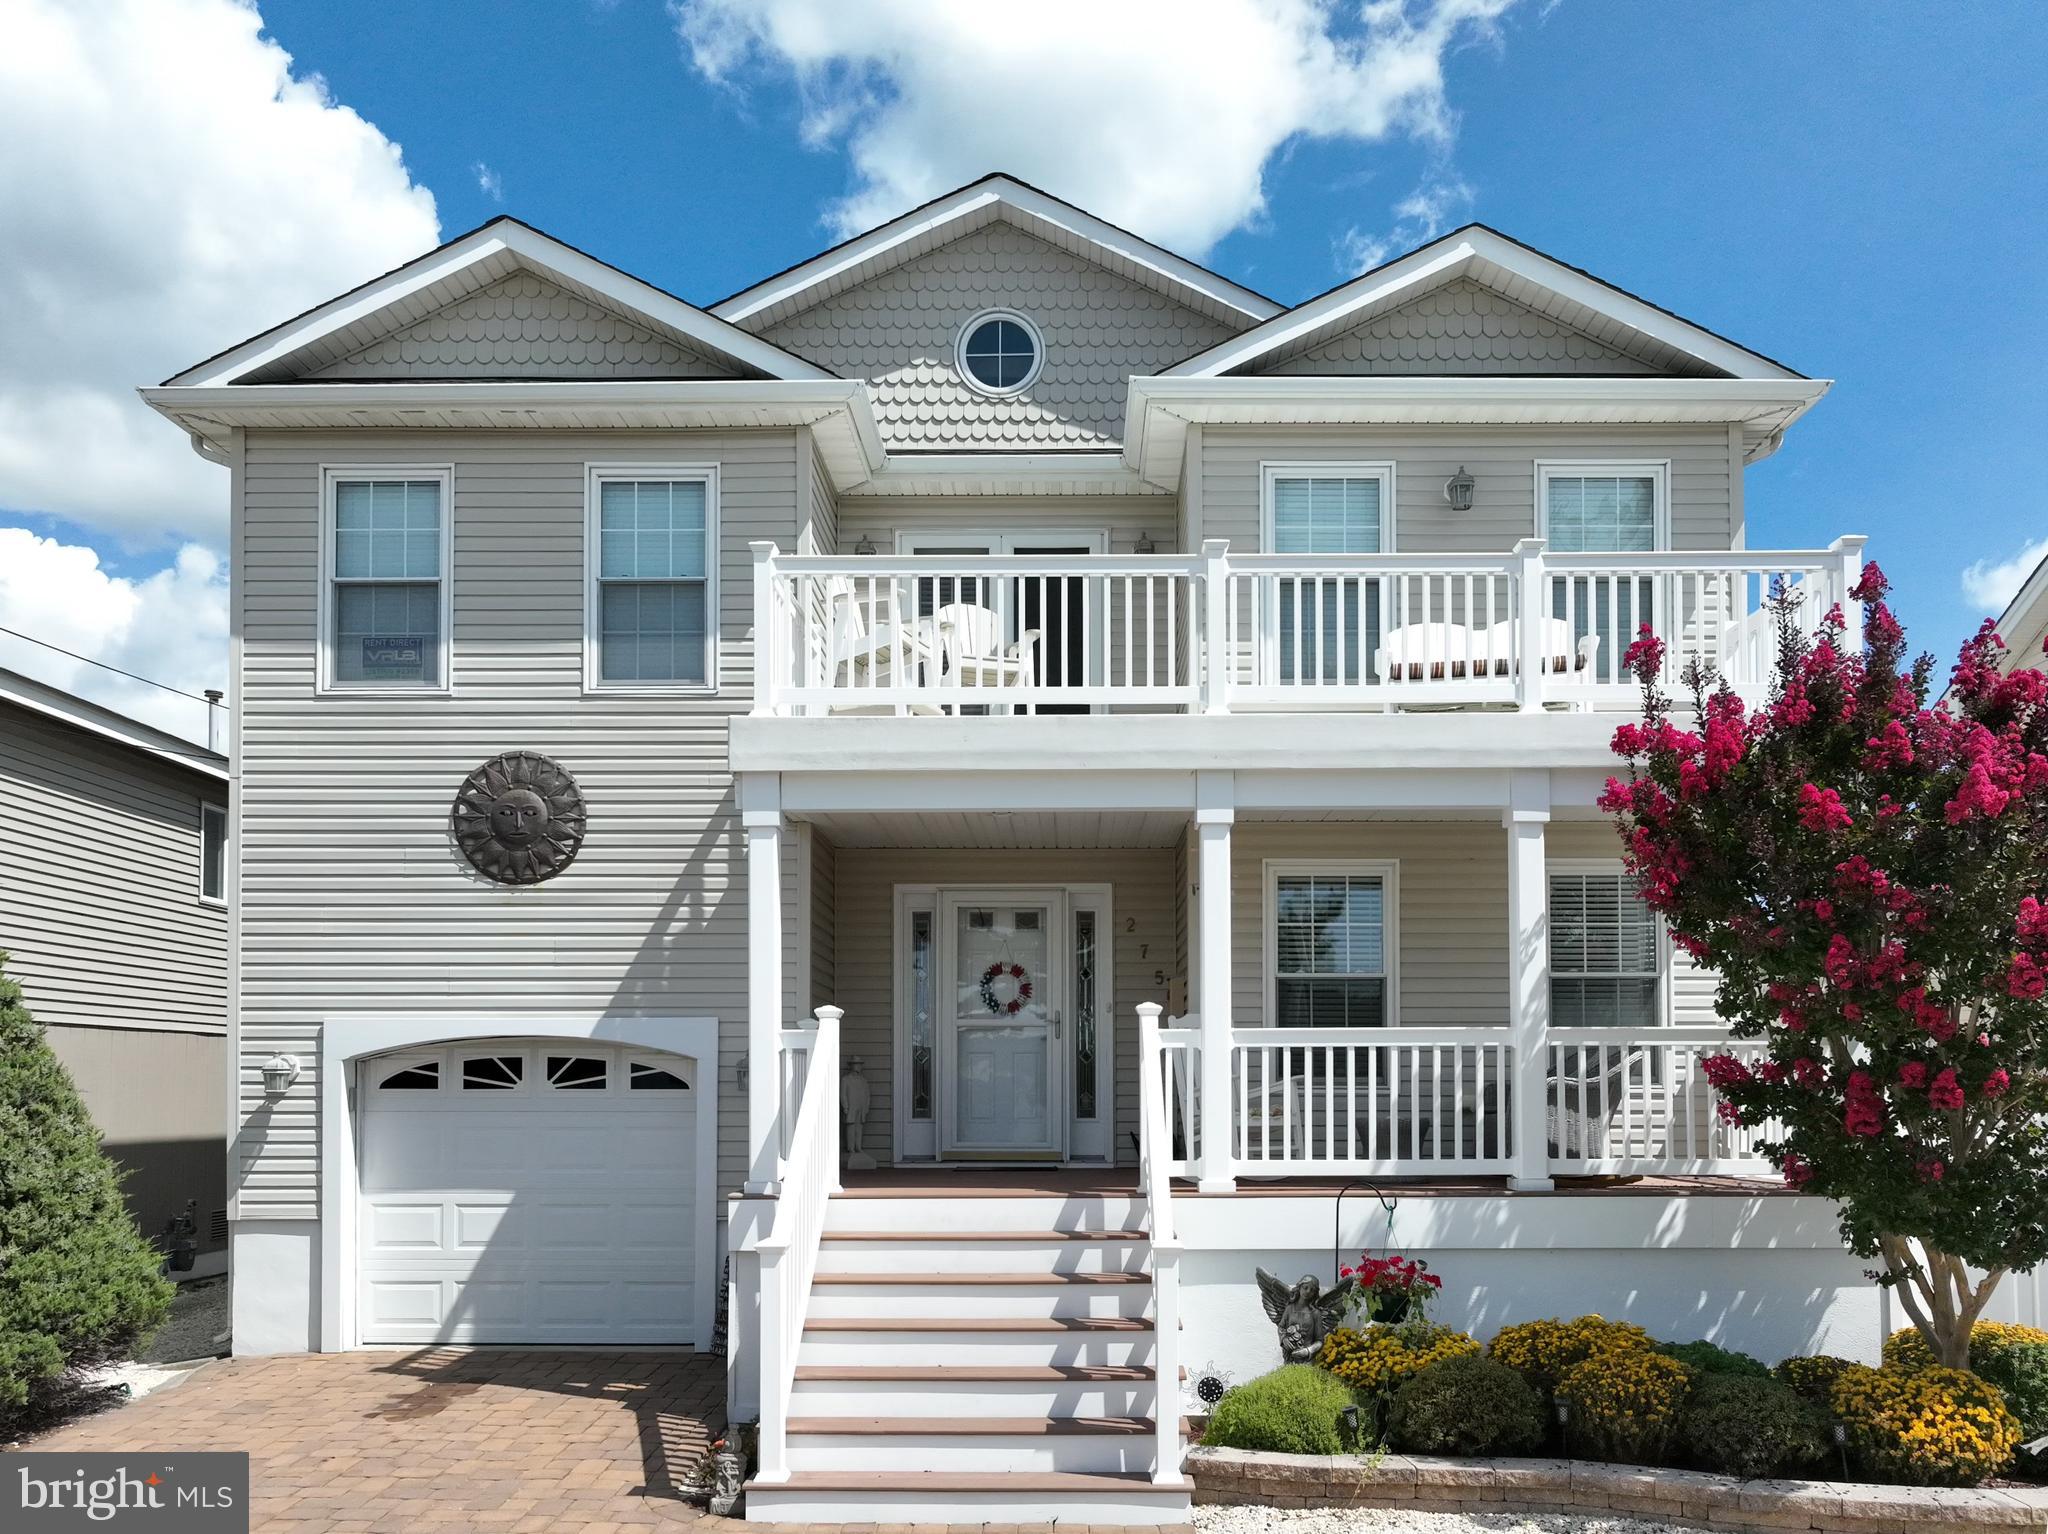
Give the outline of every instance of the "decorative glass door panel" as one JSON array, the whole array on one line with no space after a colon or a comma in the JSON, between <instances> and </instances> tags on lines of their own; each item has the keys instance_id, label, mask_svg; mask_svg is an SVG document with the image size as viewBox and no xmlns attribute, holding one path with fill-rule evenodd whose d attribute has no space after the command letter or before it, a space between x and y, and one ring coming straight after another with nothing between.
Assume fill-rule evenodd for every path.
<instances>
[{"instance_id":1,"label":"decorative glass door panel","mask_svg":"<svg viewBox=\"0 0 2048 1534\"><path fill-rule=\"evenodd\" d=\"M1062 903L1049 899L1017 901L987 895L946 896L941 916L949 970L941 990L941 1055L952 1102L942 1115L942 1142L946 1153L984 1156L1058 1154L1066 1113L1059 1045L1062 958L1056 938L1064 927Z\"/></svg>"}]
</instances>

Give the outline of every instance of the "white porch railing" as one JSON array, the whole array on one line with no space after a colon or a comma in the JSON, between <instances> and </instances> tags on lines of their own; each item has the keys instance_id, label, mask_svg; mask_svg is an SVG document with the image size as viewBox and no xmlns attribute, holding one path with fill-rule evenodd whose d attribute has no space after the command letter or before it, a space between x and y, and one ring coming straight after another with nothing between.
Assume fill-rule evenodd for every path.
<instances>
[{"instance_id":1,"label":"white porch railing","mask_svg":"<svg viewBox=\"0 0 2048 1534\"><path fill-rule=\"evenodd\" d=\"M1859 577L1863 539L1847 537L1823 551L1559 554L1530 539L1500 554L1233 555L1218 541L1193 554L1141 556L786 556L769 543L754 543L758 714L1026 712L1055 708L1228 712L1233 709L1383 708L1403 705L1634 708L1638 697L1622 659L1644 623L1665 641L1669 681L1696 658L1753 698L1770 685L1776 642L1765 603L1776 581L1802 593L1801 620L1809 628L1838 603L1857 633L1848 593Z\"/></svg>"},{"instance_id":2,"label":"white porch railing","mask_svg":"<svg viewBox=\"0 0 2048 1534\"><path fill-rule=\"evenodd\" d=\"M1141 1111L1156 1091L1170 1173L1191 1174L1211 1123L1229 1125L1227 1165L1219 1174L1231 1177L1508 1175L1517 1167L1516 1052L1511 1029L1491 1027L1403 1028L1236 1028L1229 1031L1231 1100L1212 1116L1199 1098L1201 1029L1193 1016L1174 1028L1149 1027L1140 1008ZM1750 1061L1762 1056L1761 1042L1732 1039L1720 1028L1675 1028L1551 1030L1541 1046L1543 1161L1557 1175L1773 1175L1760 1147L1774 1137L1772 1126L1750 1131L1724 1122L1700 1061L1722 1051Z\"/></svg>"},{"instance_id":3,"label":"white porch railing","mask_svg":"<svg viewBox=\"0 0 2048 1534\"><path fill-rule=\"evenodd\" d=\"M1773 1125L1749 1130L1720 1119L1719 1097L1700 1068L1703 1058L1724 1052L1750 1063L1765 1056L1762 1041L1732 1039L1721 1030L1665 1028L1616 1037L1613 1029L1552 1030L1547 1037L1551 1166L1559 1173L1769 1173L1759 1147L1773 1137Z\"/></svg>"},{"instance_id":4,"label":"white porch railing","mask_svg":"<svg viewBox=\"0 0 2048 1534\"><path fill-rule=\"evenodd\" d=\"M1180 1363L1179 1358L1178 1270L1182 1247L1175 1226L1171 1186L1172 1134L1169 1115L1169 1086L1160 1034L1161 1006L1154 1002L1139 1005L1140 1095L1140 1192L1146 1206L1154 1288L1155 1464L1152 1480L1157 1484L1178 1484L1182 1481L1179 1396Z\"/></svg>"},{"instance_id":5,"label":"white porch railing","mask_svg":"<svg viewBox=\"0 0 2048 1534\"><path fill-rule=\"evenodd\" d=\"M759 1479L784 1482L789 1476L787 1437L795 1370L830 1197L838 1189L840 1118L838 1058L841 1008L819 1007L813 1028L783 1030L778 1056L788 1082L797 1083L793 1057L803 1055L800 1084L786 1101L797 1104L793 1115L785 1111L787 1148L772 1223L757 1244L760 1276L760 1405L757 1454Z\"/></svg>"}]
</instances>

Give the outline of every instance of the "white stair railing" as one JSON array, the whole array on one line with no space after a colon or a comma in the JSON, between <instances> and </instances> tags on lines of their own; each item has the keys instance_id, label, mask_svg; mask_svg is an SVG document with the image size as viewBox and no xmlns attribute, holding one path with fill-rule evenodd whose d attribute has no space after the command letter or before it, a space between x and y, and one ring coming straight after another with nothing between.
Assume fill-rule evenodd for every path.
<instances>
[{"instance_id":1,"label":"white stair railing","mask_svg":"<svg viewBox=\"0 0 2048 1534\"><path fill-rule=\"evenodd\" d=\"M1157 1002L1138 1005L1140 1054L1140 1188L1146 1205L1154 1284L1154 1343L1156 1456L1153 1483L1175 1485L1182 1483L1178 1291L1178 1269L1182 1249L1175 1226L1171 1190L1173 1146L1167 1103L1167 1065L1161 1040L1160 1020L1163 1009Z\"/></svg>"},{"instance_id":2,"label":"white stair railing","mask_svg":"<svg viewBox=\"0 0 2048 1534\"><path fill-rule=\"evenodd\" d=\"M800 1101L795 1113L772 1223L757 1245L760 1275L760 1414L756 1478L769 1483L789 1480L788 1425L795 1370L830 1197L838 1189L840 1124L839 1067L840 1007L817 1007L814 1028L784 1031L780 1056L805 1055Z\"/></svg>"}]
</instances>

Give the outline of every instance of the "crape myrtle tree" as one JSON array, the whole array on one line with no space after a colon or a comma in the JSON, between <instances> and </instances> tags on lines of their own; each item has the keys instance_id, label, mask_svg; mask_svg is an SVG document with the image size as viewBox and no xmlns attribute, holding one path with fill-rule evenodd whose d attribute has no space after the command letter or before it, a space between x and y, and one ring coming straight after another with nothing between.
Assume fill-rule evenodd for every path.
<instances>
[{"instance_id":1,"label":"crape myrtle tree","mask_svg":"<svg viewBox=\"0 0 2048 1534\"><path fill-rule=\"evenodd\" d=\"M2033 668L2000 673L1992 623L1963 646L1944 701L1929 706L1930 657L1905 665L1905 633L1883 601L1888 583L1872 564L1850 595L1864 605L1861 648L1850 645L1841 609L1802 622L1798 591L1774 593L1780 670L1768 703L1752 714L1727 686L1691 665L1682 676L1694 712L1685 729L1658 688L1664 650L1646 627L1626 658L1644 690L1644 716L1613 738L1630 776L1610 779L1601 806L1617 819L1629 869L1681 948L1720 974L1716 1007L1735 1035L1764 1047L1703 1062L1725 1120L1754 1129L1789 1185L1837 1200L1847 1245L1872 1258L1940 1363L1967 1368L1971 1327L2005 1273L2030 1270L2048 1256L2048 676Z\"/></svg>"}]
</instances>

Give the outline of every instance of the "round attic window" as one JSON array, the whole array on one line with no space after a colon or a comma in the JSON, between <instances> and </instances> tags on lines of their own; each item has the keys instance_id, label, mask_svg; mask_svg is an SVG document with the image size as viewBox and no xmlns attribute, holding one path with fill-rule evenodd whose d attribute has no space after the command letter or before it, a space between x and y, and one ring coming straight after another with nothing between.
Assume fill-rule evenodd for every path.
<instances>
[{"instance_id":1,"label":"round attic window","mask_svg":"<svg viewBox=\"0 0 2048 1534\"><path fill-rule=\"evenodd\" d=\"M1041 337L1029 319L1013 311L991 310L973 317L961 330L957 346L957 361L962 375L976 390L993 395L1013 394L1029 386L1039 373L1043 358Z\"/></svg>"}]
</instances>

